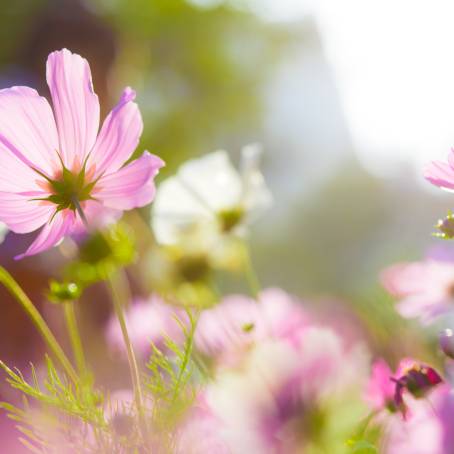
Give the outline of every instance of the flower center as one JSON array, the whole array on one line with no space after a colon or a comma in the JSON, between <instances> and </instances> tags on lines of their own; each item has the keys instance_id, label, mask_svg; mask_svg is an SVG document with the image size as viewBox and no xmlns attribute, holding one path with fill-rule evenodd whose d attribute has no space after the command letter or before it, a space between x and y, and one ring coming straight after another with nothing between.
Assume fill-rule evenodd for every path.
<instances>
[{"instance_id":1,"label":"flower center","mask_svg":"<svg viewBox=\"0 0 454 454\"><path fill-rule=\"evenodd\" d=\"M220 223L221 230L226 233L231 232L242 220L245 214L244 210L240 207L233 207L233 208L222 210L217 213L218 219Z\"/></svg>"},{"instance_id":2,"label":"flower center","mask_svg":"<svg viewBox=\"0 0 454 454\"><path fill-rule=\"evenodd\" d=\"M84 201L92 199L91 193L96 183L96 181L91 182L86 180L86 175L84 167L79 173L73 173L64 166L61 173L55 180L49 180L49 184L51 194L45 199L57 205L59 211L66 209L70 209L74 211L78 210L79 204Z\"/></svg>"}]
</instances>

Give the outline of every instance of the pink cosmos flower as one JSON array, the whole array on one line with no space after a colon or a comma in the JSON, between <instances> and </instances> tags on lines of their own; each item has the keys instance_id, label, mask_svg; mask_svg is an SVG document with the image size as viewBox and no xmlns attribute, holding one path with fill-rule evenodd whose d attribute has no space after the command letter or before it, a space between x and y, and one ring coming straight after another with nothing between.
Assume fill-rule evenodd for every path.
<instances>
[{"instance_id":1,"label":"pink cosmos flower","mask_svg":"<svg viewBox=\"0 0 454 454\"><path fill-rule=\"evenodd\" d=\"M419 317L422 322L427 324L436 317L454 309L454 262L438 261L431 259L419 262L402 263L391 266L382 273L382 283L387 290L392 295L400 300L397 309L402 316L408 318L414 318Z\"/></svg>"},{"instance_id":2,"label":"pink cosmos flower","mask_svg":"<svg viewBox=\"0 0 454 454\"><path fill-rule=\"evenodd\" d=\"M46 74L53 105L53 110L46 99L29 87L19 86L0 90L0 219L15 233L26 233L41 228L40 232L26 252L16 258L34 255L55 245L66 235L85 229L84 223L95 224L101 219L118 218L123 211L148 204L152 201L155 191L153 179L163 165L163 160L146 152L138 159L126 164L137 146L143 126L138 106L134 103L135 93L130 87L125 88L118 103L106 118L98 134L100 108L97 96L93 90L90 68L87 61L80 56L65 49L51 53L48 58Z\"/></svg>"}]
</instances>

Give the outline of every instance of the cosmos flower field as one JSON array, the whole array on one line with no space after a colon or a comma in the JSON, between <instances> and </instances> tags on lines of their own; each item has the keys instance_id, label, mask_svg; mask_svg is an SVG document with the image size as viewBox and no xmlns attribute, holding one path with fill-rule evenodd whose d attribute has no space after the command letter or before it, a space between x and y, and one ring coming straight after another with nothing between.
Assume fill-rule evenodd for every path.
<instances>
[{"instance_id":1,"label":"cosmos flower field","mask_svg":"<svg viewBox=\"0 0 454 454\"><path fill-rule=\"evenodd\" d=\"M276 286L262 287L250 253L249 240L275 200L259 167L264 151L258 143L243 145L239 166L233 164L228 151L219 150L185 161L173 175L160 179L159 171L166 165L159 156L137 148L144 126L134 90L127 86L103 121L88 61L67 49L52 52L47 59L46 74L51 100L41 96L32 87L16 86L0 90L0 218L4 235L33 233L33 240L15 260L57 251L63 259L59 277L49 281L46 296L61 316L63 328L56 334L14 274L1 266L0 281L28 317L47 348L42 360L19 367L0 361L11 398L0 405L13 423L7 427L21 446L16 452L54 453L305 454L454 454L454 332L450 328L454 295L454 261L440 254L430 254L415 262L388 264L377 278L392 300L395 314L414 323L421 338L429 331L437 331L423 358L403 356L391 364L374 351L367 332L355 329L355 322L323 316L316 307ZM101 335L105 343L95 346L81 328L78 303L94 286L102 287L112 310ZM434 161L421 170L427 180L441 189L454 190L454 150L445 162ZM438 222L436 235L441 243L454 238L454 217L450 214ZM97 348L99 358L114 356L118 361L100 377L87 352ZM226 276L241 281L246 291L236 292L220 284ZM133 276L129 269L135 263L141 271ZM124 377L115 385L105 377ZM398 344L400 333L395 332L392 336ZM153 264L151 274L144 263Z\"/></svg>"}]
</instances>

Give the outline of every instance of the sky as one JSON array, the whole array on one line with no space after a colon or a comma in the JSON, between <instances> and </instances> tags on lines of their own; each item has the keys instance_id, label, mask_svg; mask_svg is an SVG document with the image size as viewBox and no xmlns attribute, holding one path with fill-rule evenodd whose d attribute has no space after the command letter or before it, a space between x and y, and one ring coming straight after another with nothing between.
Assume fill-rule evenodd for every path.
<instances>
[{"instance_id":1,"label":"sky","mask_svg":"<svg viewBox=\"0 0 454 454\"><path fill-rule=\"evenodd\" d=\"M379 173L392 172L393 168L407 161L419 167L431 159L443 159L454 144L454 37L452 32L454 19L454 2L447 1L403 0L344 0L340 2L320 0L313 3L312 11L319 26L326 54L335 74L343 106L356 148L363 162L373 170Z\"/></svg>"},{"instance_id":2,"label":"sky","mask_svg":"<svg viewBox=\"0 0 454 454\"><path fill-rule=\"evenodd\" d=\"M263 17L277 21L299 21L310 15L315 19L319 29L325 53L334 74L343 109L356 151L363 164L374 173L385 176L405 166L422 167L428 160L445 158L454 143L454 2L447 0L269 0L255 0L254 4Z\"/></svg>"},{"instance_id":3,"label":"sky","mask_svg":"<svg viewBox=\"0 0 454 454\"><path fill-rule=\"evenodd\" d=\"M333 72L346 121L358 156L366 168L376 174L385 176L410 165L419 170L428 160L445 158L454 143L454 0L248 0L250 7L265 20L276 22L299 22L310 16L317 22L326 56ZM191 0L199 4L212 4L219 0Z\"/></svg>"}]
</instances>

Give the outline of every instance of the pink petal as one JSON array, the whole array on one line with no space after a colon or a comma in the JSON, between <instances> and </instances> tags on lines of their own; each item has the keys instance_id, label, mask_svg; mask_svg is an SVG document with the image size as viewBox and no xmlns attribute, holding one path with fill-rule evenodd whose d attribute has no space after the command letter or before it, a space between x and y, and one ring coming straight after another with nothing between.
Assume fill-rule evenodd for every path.
<instances>
[{"instance_id":1,"label":"pink petal","mask_svg":"<svg viewBox=\"0 0 454 454\"><path fill-rule=\"evenodd\" d=\"M383 359L378 359L372 366L372 370L371 377L367 385L365 394L365 398L373 408L381 410L386 405L388 400L392 400L395 388L395 383L390 379L393 377L393 373L387 364Z\"/></svg>"},{"instance_id":2,"label":"pink petal","mask_svg":"<svg viewBox=\"0 0 454 454\"><path fill-rule=\"evenodd\" d=\"M80 56L72 53L66 49L49 54L46 75L52 98L55 116L57 124L60 144L59 150L66 166L71 168L75 162L81 163L92 148L95 142L99 125L100 108L98 98L93 89L90 67L87 61Z\"/></svg>"},{"instance_id":3,"label":"pink petal","mask_svg":"<svg viewBox=\"0 0 454 454\"><path fill-rule=\"evenodd\" d=\"M31 201L30 197L19 194L15 194L6 192L0 192L0 220L6 224L9 229L17 233L27 233L35 230L47 222L52 216L54 209L50 204L44 204L40 201Z\"/></svg>"},{"instance_id":4,"label":"pink petal","mask_svg":"<svg viewBox=\"0 0 454 454\"><path fill-rule=\"evenodd\" d=\"M120 210L126 210L146 205L154 199L155 191L154 178L160 169L164 164L160 158L149 153L145 152L141 157L114 173L102 177L95 188L94 197L102 202L105 206Z\"/></svg>"},{"instance_id":5,"label":"pink petal","mask_svg":"<svg viewBox=\"0 0 454 454\"><path fill-rule=\"evenodd\" d=\"M35 90L27 87L13 87L8 89L0 90L0 190L7 191L20 191L38 189L34 181L40 177L32 168L37 169L48 175L52 174L58 159L57 151L58 145L57 131L51 108L46 99L39 96Z\"/></svg>"},{"instance_id":6,"label":"pink petal","mask_svg":"<svg viewBox=\"0 0 454 454\"><path fill-rule=\"evenodd\" d=\"M437 186L443 188L450 189L454 189L454 169L447 163L439 161L434 161L427 165L424 171L424 176L428 181Z\"/></svg>"},{"instance_id":7,"label":"pink petal","mask_svg":"<svg viewBox=\"0 0 454 454\"><path fill-rule=\"evenodd\" d=\"M54 246L59 243L73 226L74 220L74 216L72 212L66 212L58 212L50 222L45 225L26 252L15 257L16 260L42 252Z\"/></svg>"},{"instance_id":8,"label":"pink petal","mask_svg":"<svg viewBox=\"0 0 454 454\"><path fill-rule=\"evenodd\" d=\"M124 91L118 103L106 118L104 122L95 145L87 161L87 170L94 166L96 167L95 177L99 176L105 173L112 173L118 170L130 157L138 145L143 128L143 124L140 112L136 103L132 102L135 98L135 93L131 88L127 87Z\"/></svg>"},{"instance_id":9,"label":"pink petal","mask_svg":"<svg viewBox=\"0 0 454 454\"><path fill-rule=\"evenodd\" d=\"M122 211L106 207L99 202L94 200L89 200L81 203L82 208L90 229L99 229L104 227L107 225L112 224L118 221L122 214ZM82 233L87 231L86 227L83 221L77 212L75 218L75 223L72 229L72 233Z\"/></svg>"},{"instance_id":10,"label":"pink petal","mask_svg":"<svg viewBox=\"0 0 454 454\"><path fill-rule=\"evenodd\" d=\"M435 284L436 285L435 274L429 262L420 262L404 263L406 262L393 265L385 269L381 274L381 281L386 290L392 295L399 298L414 294L423 292Z\"/></svg>"}]
</instances>

